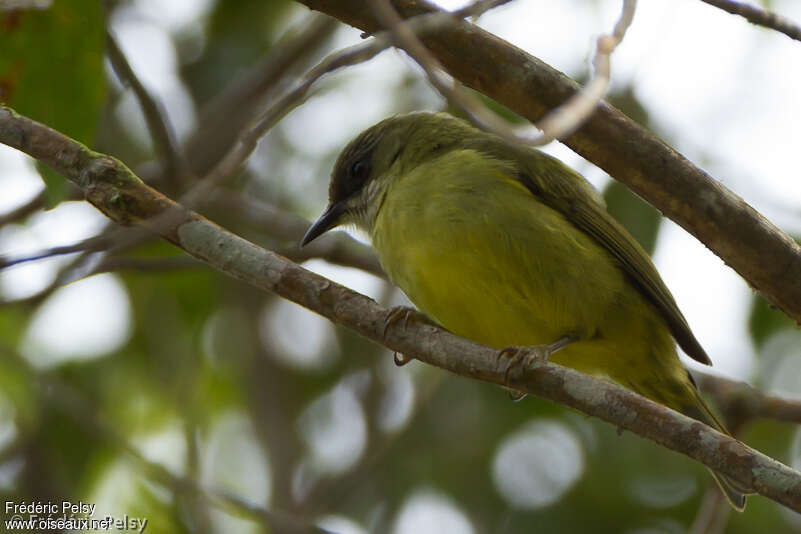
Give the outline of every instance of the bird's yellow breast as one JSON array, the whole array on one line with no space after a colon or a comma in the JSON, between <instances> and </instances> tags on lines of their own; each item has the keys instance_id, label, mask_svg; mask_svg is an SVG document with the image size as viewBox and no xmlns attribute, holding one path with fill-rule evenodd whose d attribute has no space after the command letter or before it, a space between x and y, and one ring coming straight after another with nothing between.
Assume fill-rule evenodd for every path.
<instances>
[{"instance_id":1,"label":"bird's yellow breast","mask_svg":"<svg viewBox=\"0 0 801 534\"><path fill-rule=\"evenodd\" d=\"M658 360L670 361L670 367L679 367L670 335L658 315L621 271L612 257L597 243L566 220L563 215L540 202L509 173L513 172L503 164L468 150L458 150L422 164L390 184L373 227L373 244L388 275L422 311L456 334L495 347L549 343L569 334L582 339L555 354L553 360L587 372L615 377L635 371L631 366L659 366ZM655 345L661 354L651 358Z\"/></svg>"}]
</instances>

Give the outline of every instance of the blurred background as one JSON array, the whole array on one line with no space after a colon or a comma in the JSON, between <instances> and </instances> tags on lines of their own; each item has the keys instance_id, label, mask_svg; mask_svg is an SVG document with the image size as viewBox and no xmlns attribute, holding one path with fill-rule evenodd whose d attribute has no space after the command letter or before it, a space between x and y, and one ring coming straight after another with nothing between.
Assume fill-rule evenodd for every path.
<instances>
[{"instance_id":1,"label":"blurred background","mask_svg":"<svg viewBox=\"0 0 801 534\"><path fill-rule=\"evenodd\" d=\"M419 363L396 368L391 353L291 303L241 284L190 260L167 243L118 231L61 178L11 149L0 147L0 448L0 492L5 502L80 500L98 505L96 515L147 517L147 532L266 532L256 506L343 534L386 532L394 534L565 532L686 533L709 511L711 479L702 466L642 439L548 402L531 398L515 403L498 387L449 375ZM359 32L291 1L237 0L13 1L0 1L0 101L122 161L155 187L176 199L225 154L241 131L327 53L363 41ZM612 59L612 101L793 236L801 234L801 183L797 159L801 138L801 44L694 0L650 0L639 4L633 25ZM202 213L230 230L390 306L406 300L384 280L361 236L331 235L307 252L296 249L300 235L325 206L329 171L340 148L360 130L393 113L446 108L417 66L400 51L388 50L366 63L331 74L316 85L307 100L268 132L243 170L197 206ZM554 142L545 149L585 175L605 195L610 209L646 247L716 367L705 371L750 383L765 392L801 400L801 332L699 242L568 148ZM580 81L586 80L596 37L613 27L622 2L610 0L517 0L484 15L477 23ZM738 437L768 455L801 468L801 432L786 423L757 419L741 424ZM718 532L799 532L801 516L756 496L744 514L719 513ZM108 27L141 84L161 103L183 157L170 157L152 134L119 56L110 61L104 31ZM761 5L801 22L801 2L774 0ZM446 9L462 7L466 2L441 0Z\"/></svg>"}]
</instances>

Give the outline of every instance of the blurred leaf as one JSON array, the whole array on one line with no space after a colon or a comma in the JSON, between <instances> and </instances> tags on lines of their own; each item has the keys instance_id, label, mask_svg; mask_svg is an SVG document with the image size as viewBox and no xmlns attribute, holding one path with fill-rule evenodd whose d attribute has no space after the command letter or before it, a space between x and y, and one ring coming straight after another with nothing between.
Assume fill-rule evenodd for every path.
<instances>
[{"instance_id":1,"label":"blurred leaf","mask_svg":"<svg viewBox=\"0 0 801 534\"><path fill-rule=\"evenodd\" d=\"M25 427L31 427L37 424L41 414L40 407L30 371L22 360L15 354L10 354L4 350L0 352L0 391L4 400L9 401L14 407L14 417L18 425Z\"/></svg>"},{"instance_id":2,"label":"blurred leaf","mask_svg":"<svg viewBox=\"0 0 801 534\"><path fill-rule=\"evenodd\" d=\"M658 210L646 202L621 183L612 180L603 193L609 213L627 229L649 254L653 254L658 233L662 218Z\"/></svg>"},{"instance_id":3,"label":"blurred leaf","mask_svg":"<svg viewBox=\"0 0 801 534\"><path fill-rule=\"evenodd\" d=\"M63 176L37 161L36 168L40 175L45 185L45 209L51 209L58 205L60 202L66 198L69 190L69 182Z\"/></svg>"},{"instance_id":4,"label":"blurred leaf","mask_svg":"<svg viewBox=\"0 0 801 534\"><path fill-rule=\"evenodd\" d=\"M7 307L0 309L0 341L7 346L14 346L18 345L24 331L25 326L30 319L30 315L26 313L23 309Z\"/></svg>"},{"instance_id":5,"label":"blurred leaf","mask_svg":"<svg viewBox=\"0 0 801 534\"><path fill-rule=\"evenodd\" d=\"M785 314L770 304L760 294L753 294L748 321L748 326L751 337L755 345L759 349L774 334L782 330L797 328L797 325Z\"/></svg>"},{"instance_id":6,"label":"blurred leaf","mask_svg":"<svg viewBox=\"0 0 801 534\"><path fill-rule=\"evenodd\" d=\"M92 142L105 94L103 67L103 35L104 23L100 2L92 0L73 0L68 2L56 2L48 9L21 9L0 13L0 90L0 101L14 108L19 112L87 144ZM62 179L53 180L48 170L43 176L48 192L49 208L63 199L66 192Z\"/></svg>"},{"instance_id":7,"label":"blurred leaf","mask_svg":"<svg viewBox=\"0 0 801 534\"><path fill-rule=\"evenodd\" d=\"M630 84L622 89L609 94L606 99L610 103L640 125L646 128L649 128L649 115L647 110L634 93L634 89Z\"/></svg>"},{"instance_id":8,"label":"blurred leaf","mask_svg":"<svg viewBox=\"0 0 801 534\"><path fill-rule=\"evenodd\" d=\"M219 93L228 83L254 64L269 48L274 41L276 32L284 30L286 20L284 16L295 4L287 0L227 0L216 3L209 17L209 24L206 38L209 44L205 47L203 55L192 63L184 67L183 73L197 102L200 106Z\"/></svg>"}]
</instances>

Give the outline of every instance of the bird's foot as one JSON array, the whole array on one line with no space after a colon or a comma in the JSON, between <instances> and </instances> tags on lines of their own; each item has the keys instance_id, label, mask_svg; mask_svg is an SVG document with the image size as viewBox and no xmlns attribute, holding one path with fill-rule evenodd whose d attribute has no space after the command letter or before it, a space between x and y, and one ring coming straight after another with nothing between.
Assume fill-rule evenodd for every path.
<instances>
[{"instance_id":1,"label":"bird's foot","mask_svg":"<svg viewBox=\"0 0 801 534\"><path fill-rule=\"evenodd\" d=\"M425 315L414 309L406 306L396 306L389 310L384 320L384 324L382 336L386 337L388 328L399 321L402 321L404 329L407 327L410 320L430 324L430 320ZM415 358L403 354L395 352L393 356L394 363L398 366L402 366L407 364Z\"/></svg>"},{"instance_id":2,"label":"bird's foot","mask_svg":"<svg viewBox=\"0 0 801 534\"><path fill-rule=\"evenodd\" d=\"M511 401L517 402L525 398L527 394L510 386L513 381L517 381L520 377L522 371L532 366L534 363L546 361L551 353L546 350L547 345L539 345L530 347L518 346L511 346L503 348L495 355L499 366L503 365L504 375L504 383Z\"/></svg>"},{"instance_id":3,"label":"bird's foot","mask_svg":"<svg viewBox=\"0 0 801 534\"><path fill-rule=\"evenodd\" d=\"M507 394L509 398L512 402L518 402L524 399L527 395L527 393L523 391L509 388L505 388L507 389Z\"/></svg>"},{"instance_id":4,"label":"bird's foot","mask_svg":"<svg viewBox=\"0 0 801 534\"><path fill-rule=\"evenodd\" d=\"M385 318L382 336L386 337L388 328L399 321L403 322L404 329L407 328L410 321L415 321L426 324L433 324L427 316L413 308L405 306L396 306L389 309Z\"/></svg>"},{"instance_id":5,"label":"bird's foot","mask_svg":"<svg viewBox=\"0 0 801 534\"><path fill-rule=\"evenodd\" d=\"M413 360L414 358L398 352L393 352L393 360L396 366L400 367L404 366Z\"/></svg>"},{"instance_id":6,"label":"bird's foot","mask_svg":"<svg viewBox=\"0 0 801 534\"><path fill-rule=\"evenodd\" d=\"M560 349L576 340L575 336L565 336L552 343L548 344L529 346L510 346L500 350L496 355L497 365L504 365L504 383L509 392L510 399L514 401L522 400L527 394L510 386L512 383L521 380L523 371L538 363L547 362L549 357Z\"/></svg>"}]
</instances>

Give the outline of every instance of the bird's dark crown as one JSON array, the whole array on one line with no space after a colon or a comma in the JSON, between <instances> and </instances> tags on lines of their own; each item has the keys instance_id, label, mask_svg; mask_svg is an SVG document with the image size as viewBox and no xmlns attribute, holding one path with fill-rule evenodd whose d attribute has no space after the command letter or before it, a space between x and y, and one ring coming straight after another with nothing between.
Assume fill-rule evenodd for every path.
<instances>
[{"instance_id":1,"label":"bird's dark crown","mask_svg":"<svg viewBox=\"0 0 801 534\"><path fill-rule=\"evenodd\" d=\"M403 152L404 158L416 165L438 152L479 133L465 122L444 113L415 112L390 117L365 130L349 143L339 156L334 167L329 188L329 199L331 203L341 202L357 193L370 179L387 171ZM426 132L424 136L418 135L419 132Z\"/></svg>"}]
</instances>

